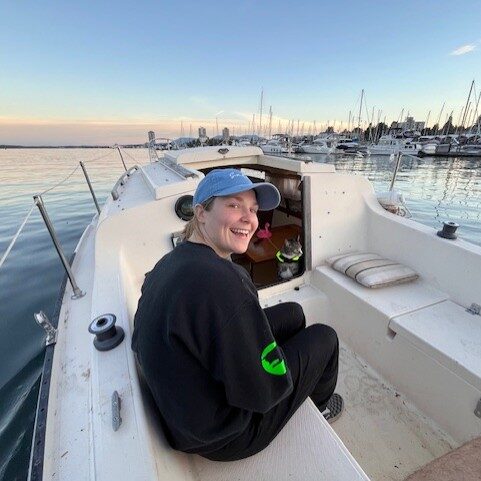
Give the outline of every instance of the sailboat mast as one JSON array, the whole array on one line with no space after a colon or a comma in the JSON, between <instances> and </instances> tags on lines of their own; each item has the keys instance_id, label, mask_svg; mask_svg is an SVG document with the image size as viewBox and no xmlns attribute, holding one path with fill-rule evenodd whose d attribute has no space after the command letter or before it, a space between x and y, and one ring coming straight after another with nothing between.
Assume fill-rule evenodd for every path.
<instances>
[{"instance_id":1,"label":"sailboat mast","mask_svg":"<svg viewBox=\"0 0 481 481\"><path fill-rule=\"evenodd\" d=\"M359 109L358 124L358 133L360 134L361 115L362 109L362 105L364 94L364 89L362 89L360 103Z\"/></svg>"},{"instance_id":2,"label":"sailboat mast","mask_svg":"<svg viewBox=\"0 0 481 481\"><path fill-rule=\"evenodd\" d=\"M425 126L424 132L426 132L426 130L428 127L429 120L430 118L431 110L429 110L426 121Z\"/></svg>"},{"instance_id":3,"label":"sailboat mast","mask_svg":"<svg viewBox=\"0 0 481 481\"><path fill-rule=\"evenodd\" d=\"M272 106L270 106L269 111L269 128L268 135L269 139L271 138L272 122Z\"/></svg>"},{"instance_id":4,"label":"sailboat mast","mask_svg":"<svg viewBox=\"0 0 481 481\"><path fill-rule=\"evenodd\" d=\"M468 104L470 100L471 95L474 85L474 79L471 84L465 108L464 113L461 124L464 129L464 125L466 118L466 117L468 110Z\"/></svg>"},{"instance_id":5,"label":"sailboat mast","mask_svg":"<svg viewBox=\"0 0 481 481\"><path fill-rule=\"evenodd\" d=\"M443 102L443 104L439 114L437 124L437 128L435 134L436 135L438 135L440 125L440 121L441 117L445 104L445 102Z\"/></svg>"},{"instance_id":6,"label":"sailboat mast","mask_svg":"<svg viewBox=\"0 0 481 481\"><path fill-rule=\"evenodd\" d=\"M260 110L259 129L259 136L263 135L262 134L262 123L263 105L263 88L261 89L260 106Z\"/></svg>"}]
</instances>

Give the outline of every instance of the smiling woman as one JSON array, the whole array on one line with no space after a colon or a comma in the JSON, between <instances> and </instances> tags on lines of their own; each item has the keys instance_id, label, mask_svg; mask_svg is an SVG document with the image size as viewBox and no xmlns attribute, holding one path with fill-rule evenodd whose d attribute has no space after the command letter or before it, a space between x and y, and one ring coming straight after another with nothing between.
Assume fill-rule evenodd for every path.
<instances>
[{"instance_id":1,"label":"smiling woman","mask_svg":"<svg viewBox=\"0 0 481 481\"><path fill-rule=\"evenodd\" d=\"M160 260L146 277L134 322L132 344L141 370L158 407L169 442L176 449L190 453L196 453L212 460L225 461L245 458L265 449L309 395L322 412L326 409L331 419L342 410L342 399L337 395L332 397L336 385L338 366L338 340L334 329L321 324L307 327L301 305L291 302L264 309L260 306L256 288L246 270L230 260L231 254L244 254L258 226L257 210L274 210L280 203L280 194L276 187L268 182L254 183L238 169L216 169L207 174L198 186L193 199L195 217L188 224L185 240ZM337 401L337 411L333 410L332 400Z\"/></svg>"},{"instance_id":2,"label":"smiling woman","mask_svg":"<svg viewBox=\"0 0 481 481\"><path fill-rule=\"evenodd\" d=\"M251 190L230 196L220 197L215 197L212 203L212 208L207 210L200 204L195 205L195 217L198 223L198 227L189 239L192 242L203 243L210 246L220 257L227 258L233 253L242 254L246 252L249 242L258 226L257 212L258 206L255 193Z\"/></svg>"}]
</instances>

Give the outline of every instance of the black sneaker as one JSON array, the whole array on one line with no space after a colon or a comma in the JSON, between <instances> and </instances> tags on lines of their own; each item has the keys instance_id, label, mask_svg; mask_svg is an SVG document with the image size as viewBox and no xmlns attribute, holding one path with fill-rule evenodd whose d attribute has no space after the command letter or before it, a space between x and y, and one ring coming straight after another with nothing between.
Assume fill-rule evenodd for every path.
<instances>
[{"instance_id":1,"label":"black sneaker","mask_svg":"<svg viewBox=\"0 0 481 481\"><path fill-rule=\"evenodd\" d=\"M343 399L340 394L334 393L329 400L322 414L327 421L331 424L340 417L344 409L344 403Z\"/></svg>"}]
</instances>

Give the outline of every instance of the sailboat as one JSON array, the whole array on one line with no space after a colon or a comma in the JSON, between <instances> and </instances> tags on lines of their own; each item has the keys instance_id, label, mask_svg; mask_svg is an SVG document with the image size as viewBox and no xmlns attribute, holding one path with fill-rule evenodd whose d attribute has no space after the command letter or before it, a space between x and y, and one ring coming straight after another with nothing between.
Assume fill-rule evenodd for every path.
<instances>
[{"instance_id":1,"label":"sailboat","mask_svg":"<svg viewBox=\"0 0 481 481\"><path fill-rule=\"evenodd\" d=\"M461 477L479 471L481 423L481 248L463 241L448 222L438 236L437 231L383 209L367 178L336 172L333 165L266 155L257 147L224 146L165 151L161 157L127 170L115 185L103 208L92 220L79 241L53 320L38 312L37 318L49 333L37 413L29 475L29 480L165 480L317 480L342 481L443 479L444 465L457 468ZM321 322L335 327L341 344L338 390L345 398L345 414L330 426L308 398L278 436L264 451L241 461L218 463L173 450L168 444L156 408L140 373L130 346L134 318L144 276L162 256L174 249L187 220L192 216L192 195L206 172L215 167L236 167L254 180L265 179L277 185L283 201L274 211L263 213L262 226L269 222L272 236L294 231L299 234L304 250L298 275L288 279L277 278L275 252L267 248L260 258L257 244L232 261L243 265L253 278L263 307L291 300L303 305L308 324Z\"/></svg>"}]
</instances>

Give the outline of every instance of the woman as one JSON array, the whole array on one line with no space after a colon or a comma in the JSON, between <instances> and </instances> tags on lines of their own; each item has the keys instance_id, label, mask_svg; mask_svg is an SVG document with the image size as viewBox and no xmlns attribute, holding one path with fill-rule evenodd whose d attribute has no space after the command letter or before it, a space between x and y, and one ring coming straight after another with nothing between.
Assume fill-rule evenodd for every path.
<instances>
[{"instance_id":1,"label":"woman","mask_svg":"<svg viewBox=\"0 0 481 481\"><path fill-rule=\"evenodd\" d=\"M342 397L333 394L337 379L338 363L338 343L335 331L328 326L317 324L306 328L303 310L297 303L287 303L263 310L259 304L256 289L246 271L229 259L232 253L243 254L258 226L257 210L273 210L280 202L279 191L270 183L253 183L237 169L219 169L210 172L199 184L193 199L195 217L186 227L186 241L162 258L146 277L136 315L132 345L144 376L161 414L167 438L173 448L190 453L196 453L213 460L225 461L241 459L257 453L270 443L306 398L310 396L322 412L333 399L342 409Z\"/></svg>"}]
</instances>

